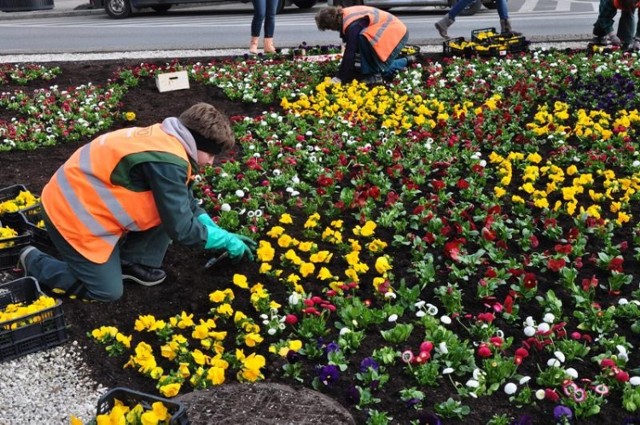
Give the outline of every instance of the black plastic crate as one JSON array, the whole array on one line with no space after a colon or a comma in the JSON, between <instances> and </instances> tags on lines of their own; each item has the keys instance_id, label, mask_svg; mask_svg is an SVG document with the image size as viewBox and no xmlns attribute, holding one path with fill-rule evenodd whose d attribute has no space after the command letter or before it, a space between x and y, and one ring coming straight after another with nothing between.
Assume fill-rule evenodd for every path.
<instances>
[{"instance_id":1,"label":"black plastic crate","mask_svg":"<svg viewBox=\"0 0 640 425\"><path fill-rule=\"evenodd\" d=\"M20 251L32 242L31 235L27 233L15 237L0 239L0 270L10 269L15 268L18 262ZM19 229L13 229L17 231Z\"/></svg>"},{"instance_id":2,"label":"black plastic crate","mask_svg":"<svg viewBox=\"0 0 640 425\"><path fill-rule=\"evenodd\" d=\"M32 244L41 250L54 256L57 252L49 236L48 232L44 227L43 219L44 215L41 204L39 203L35 205L19 212L20 222L17 226L21 232L28 232L32 238Z\"/></svg>"},{"instance_id":3,"label":"black plastic crate","mask_svg":"<svg viewBox=\"0 0 640 425\"><path fill-rule=\"evenodd\" d=\"M10 360L31 353L58 345L68 340L67 327L62 308L62 302L58 299L54 306L22 317L0 323L0 361ZM22 303L29 304L36 300L43 294L36 279L32 277L26 277L9 282L0 285L0 309L5 309L9 304Z\"/></svg>"},{"instance_id":4,"label":"black plastic crate","mask_svg":"<svg viewBox=\"0 0 640 425\"><path fill-rule=\"evenodd\" d=\"M486 43L489 39L499 35L495 27L491 27L489 28L484 28L480 29L472 30L471 37L471 41L478 43Z\"/></svg>"},{"instance_id":5,"label":"black plastic crate","mask_svg":"<svg viewBox=\"0 0 640 425\"><path fill-rule=\"evenodd\" d=\"M0 203L14 199L20 195L20 192L31 192L24 185L20 184L10 186L0 189ZM20 211L30 207L23 207L25 208L20 208L16 211L12 212L5 212L0 209L0 220L3 224L3 225L15 228L19 225L22 219L19 214ZM33 194L37 198L39 198L39 195Z\"/></svg>"},{"instance_id":6,"label":"black plastic crate","mask_svg":"<svg viewBox=\"0 0 640 425\"><path fill-rule=\"evenodd\" d=\"M112 389L102 396L99 400L97 408L97 415L107 414L114 408L116 399L120 401L124 404L132 408L137 404L141 404L145 410L151 410L153 402L161 402L166 406L171 417L169 423L172 425L190 425L186 409L181 403L164 398L140 392L122 387L117 387Z\"/></svg>"},{"instance_id":7,"label":"black plastic crate","mask_svg":"<svg viewBox=\"0 0 640 425\"><path fill-rule=\"evenodd\" d=\"M464 37L458 37L449 39L443 42L443 54L446 56L459 56L468 57L473 55L473 48L470 42L465 41Z\"/></svg>"}]
</instances>

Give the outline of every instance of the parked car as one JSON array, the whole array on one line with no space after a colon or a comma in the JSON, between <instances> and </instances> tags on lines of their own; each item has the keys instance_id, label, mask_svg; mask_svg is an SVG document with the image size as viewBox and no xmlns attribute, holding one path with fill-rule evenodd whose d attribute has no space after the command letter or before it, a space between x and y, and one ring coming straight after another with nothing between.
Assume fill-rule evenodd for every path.
<instances>
[{"instance_id":1,"label":"parked car","mask_svg":"<svg viewBox=\"0 0 640 425\"><path fill-rule=\"evenodd\" d=\"M203 5L225 3L229 3L229 0L90 0L91 8L104 8L109 17L116 19L128 18L136 10L149 8L159 13L167 12L173 5ZM282 11L284 7L294 5L302 9L307 9L311 8L316 4L317 0L279 0L278 13ZM252 0L238 0L243 3L248 3Z\"/></svg>"},{"instance_id":2,"label":"parked car","mask_svg":"<svg viewBox=\"0 0 640 425\"><path fill-rule=\"evenodd\" d=\"M395 7L429 7L429 6L450 8L460 0L328 0L328 6L342 6L346 7L356 5L361 5L372 6L384 10L389 10ZM461 13L461 15L472 15L479 11L483 5L490 9L497 9L497 0L476 0Z\"/></svg>"}]
</instances>

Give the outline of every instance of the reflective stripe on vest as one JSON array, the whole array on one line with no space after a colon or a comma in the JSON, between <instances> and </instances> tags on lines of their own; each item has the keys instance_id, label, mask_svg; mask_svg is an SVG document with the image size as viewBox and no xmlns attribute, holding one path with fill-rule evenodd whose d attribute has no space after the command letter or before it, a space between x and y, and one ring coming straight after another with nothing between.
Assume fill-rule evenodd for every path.
<instances>
[{"instance_id":1,"label":"reflective stripe on vest","mask_svg":"<svg viewBox=\"0 0 640 425\"><path fill-rule=\"evenodd\" d=\"M43 191L41 198L45 211L56 228L69 244L87 259L100 264L106 262L122 235L128 231L142 231L159 225L161 221L151 191L136 192L119 185L111 183L112 174L122 159L129 155L143 152L175 155L184 161L189 179L191 175L190 163L184 148L179 140L163 131L159 124L150 127L119 130L102 136L77 150L63 166L59 168Z\"/></svg>"},{"instance_id":2,"label":"reflective stripe on vest","mask_svg":"<svg viewBox=\"0 0 640 425\"><path fill-rule=\"evenodd\" d=\"M342 33L346 34L348 26L357 20L368 16L369 24L362 32L370 42L376 53L382 62L386 62L393 51L398 45L407 32L406 26L400 20L390 13L372 7L364 6L351 6L343 9L343 24Z\"/></svg>"}]
</instances>

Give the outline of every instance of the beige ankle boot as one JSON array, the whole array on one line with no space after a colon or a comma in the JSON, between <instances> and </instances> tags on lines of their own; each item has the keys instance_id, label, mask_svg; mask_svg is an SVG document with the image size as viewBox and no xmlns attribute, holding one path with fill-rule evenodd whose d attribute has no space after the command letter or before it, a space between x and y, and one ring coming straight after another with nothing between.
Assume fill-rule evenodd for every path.
<instances>
[{"instance_id":1,"label":"beige ankle boot","mask_svg":"<svg viewBox=\"0 0 640 425\"><path fill-rule=\"evenodd\" d=\"M258 54L258 49L259 37L251 37L250 45L249 49L249 53L252 54Z\"/></svg>"},{"instance_id":2,"label":"beige ankle boot","mask_svg":"<svg viewBox=\"0 0 640 425\"><path fill-rule=\"evenodd\" d=\"M448 29L454 22L453 18L452 20L447 14L443 18L435 23L435 27L441 36L442 37L446 39L450 38L448 35Z\"/></svg>"},{"instance_id":3,"label":"beige ankle boot","mask_svg":"<svg viewBox=\"0 0 640 425\"><path fill-rule=\"evenodd\" d=\"M276 49L273 42L273 38L264 38L264 52L265 54L270 53L276 53Z\"/></svg>"}]
</instances>

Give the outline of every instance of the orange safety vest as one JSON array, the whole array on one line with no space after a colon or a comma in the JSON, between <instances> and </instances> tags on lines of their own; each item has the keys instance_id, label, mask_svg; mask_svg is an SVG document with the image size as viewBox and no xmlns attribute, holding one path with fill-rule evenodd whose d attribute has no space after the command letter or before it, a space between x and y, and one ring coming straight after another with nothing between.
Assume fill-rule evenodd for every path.
<instances>
[{"instance_id":1,"label":"orange safety vest","mask_svg":"<svg viewBox=\"0 0 640 425\"><path fill-rule=\"evenodd\" d=\"M161 222L151 190L137 192L118 184L112 183L112 174L122 159L131 154L147 152L159 152L173 154L185 161L188 179L185 184L189 182L192 172L190 163L185 149L179 140L163 131L159 123L149 127L121 129L101 136L77 150L57 171L44 188L41 199L45 211L57 230L73 248L90 261L100 264L105 263L123 234L128 231L142 231L158 226Z\"/></svg>"},{"instance_id":2,"label":"orange safety vest","mask_svg":"<svg viewBox=\"0 0 640 425\"><path fill-rule=\"evenodd\" d=\"M343 17L343 26L342 33L345 34L349 25L355 21L368 16L369 22L369 26L362 32L369 41L377 55L382 62L386 62L393 51L398 45L407 32L407 28L400 20L390 13L372 7L364 6L353 6L342 9Z\"/></svg>"}]
</instances>

